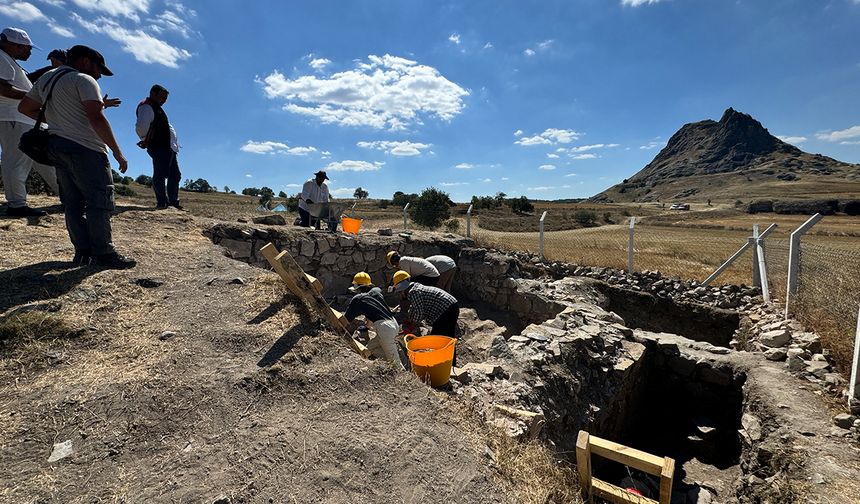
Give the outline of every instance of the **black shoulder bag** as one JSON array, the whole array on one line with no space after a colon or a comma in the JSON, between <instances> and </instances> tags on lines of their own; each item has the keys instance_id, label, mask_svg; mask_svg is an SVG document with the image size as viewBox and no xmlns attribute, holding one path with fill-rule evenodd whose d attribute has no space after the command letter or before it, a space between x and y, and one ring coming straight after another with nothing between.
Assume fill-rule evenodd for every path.
<instances>
[{"instance_id":1,"label":"black shoulder bag","mask_svg":"<svg viewBox=\"0 0 860 504\"><path fill-rule=\"evenodd\" d=\"M72 70L67 70L61 73L59 71L50 82L50 89L40 109L36 124L32 129L22 134L19 143L19 149L29 157L38 163L46 165L54 165L48 154L48 143L51 135L48 130L43 130L40 125L45 122L45 113L47 105L52 95L55 86L60 79L65 75L74 71Z\"/></svg>"}]
</instances>

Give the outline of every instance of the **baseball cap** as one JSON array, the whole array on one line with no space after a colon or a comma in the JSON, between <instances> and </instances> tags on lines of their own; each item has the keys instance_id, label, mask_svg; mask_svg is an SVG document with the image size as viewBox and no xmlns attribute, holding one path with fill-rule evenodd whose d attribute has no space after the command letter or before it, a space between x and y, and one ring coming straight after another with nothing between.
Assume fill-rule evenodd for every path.
<instances>
[{"instance_id":1,"label":"baseball cap","mask_svg":"<svg viewBox=\"0 0 860 504\"><path fill-rule=\"evenodd\" d=\"M329 180L329 178L324 170L320 170L313 175L317 176L322 175L325 180Z\"/></svg>"},{"instance_id":2,"label":"baseball cap","mask_svg":"<svg viewBox=\"0 0 860 504\"><path fill-rule=\"evenodd\" d=\"M26 31L18 28L8 27L1 31L0 34L6 40L13 43L29 46L39 49L39 47L34 45Z\"/></svg>"},{"instance_id":3,"label":"baseball cap","mask_svg":"<svg viewBox=\"0 0 860 504\"><path fill-rule=\"evenodd\" d=\"M114 76L113 72L106 66L104 58L98 51L87 46L81 45L76 45L67 50L67 60L72 61L78 58L83 57L89 58L100 65L102 75L107 76Z\"/></svg>"}]
</instances>

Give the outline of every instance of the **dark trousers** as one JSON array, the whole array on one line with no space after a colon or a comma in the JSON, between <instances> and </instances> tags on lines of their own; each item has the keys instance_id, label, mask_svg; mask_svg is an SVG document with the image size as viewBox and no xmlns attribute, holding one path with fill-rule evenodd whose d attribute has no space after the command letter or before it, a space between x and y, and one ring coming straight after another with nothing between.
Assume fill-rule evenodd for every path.
<instances>
[{"instance_id":1,"label":"dark trousers","mask_svg":"<svg viewBox=\"0 0 860 504\"><path fill-rule=\"evenodd\" d=\"M56 168L60 191L60 198L65 208L65 220L70 239L77 251L95 255L114 253L110 220L111 214L115 207L114 200L114 188L110 166L107 154L90 149L70 140L52 135L49 143L50 155Z\"/></svg>"},{"instance_id":2,"label":"dark trousers","mask_svg":"<svg viewBox=\"0 0 860 504\"><path fill-rule=\"evenodd\" d=\"M423 275L412 277L411 276L410 281L419 283L426 286L436 287L439 281L439 277L431 277Z\"/></svg>"},{"instance_id":3,"label":"dark trousers","mask_svg":"<svg viewBox=\"0 0 860 504\"><path fill-rule=\"evenodd\" d=\"M300 224L301 227L309 227L310 225L310 215L308 211L301 208L299 208Z\"/></svg>"},{"instance_id":4,"label":"dark trousers","mask_svg":"<svg viewBox=\"0 0 860 504\"><path fill-rule=\"evenodd\" d=\"M181 173L178 166L177 155L169 146L165 147L148 147L147 152L153 160L153 168L152 185L156 198L157 206L164 207L169 205L174 206L179 206L179 185L181 178Z\"/></svg>"},{"instance_id":5,"label":"dark trousers","mask_svg":"<svg viewBox=\"0 0 860 504\"><path fill-rule=\"evenodd\" d=\"M436 321L433 322L430 334L435 335L447 336L452 338L456 337L457 322L459 317L459 308L458 303L454 303L439 316Z\"/></svg>"}]
</instances>

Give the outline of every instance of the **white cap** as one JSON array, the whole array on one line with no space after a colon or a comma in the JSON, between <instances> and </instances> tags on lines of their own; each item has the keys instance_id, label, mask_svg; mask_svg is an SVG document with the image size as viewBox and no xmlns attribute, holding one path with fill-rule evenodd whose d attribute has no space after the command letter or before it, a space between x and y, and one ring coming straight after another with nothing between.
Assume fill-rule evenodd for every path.
<instances>
[{"instance_id":1,"label":"white cap","mask_svg":"<svg viewBox=\"0 0 860 504\"><path fill-rule=\"evenodd\" d=\"M26 31L18 28L9 27L2 30L2 35L7 41L18 44L34 47L39 50L40 48L34 45Z\"/></svg>"}]
</instances>

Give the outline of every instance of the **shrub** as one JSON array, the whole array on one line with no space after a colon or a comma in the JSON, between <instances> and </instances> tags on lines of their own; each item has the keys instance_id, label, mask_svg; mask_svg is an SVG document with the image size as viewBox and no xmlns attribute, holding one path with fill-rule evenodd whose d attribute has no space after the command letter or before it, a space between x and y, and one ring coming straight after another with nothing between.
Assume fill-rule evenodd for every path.
<instances>
[{"instance_id":1,"label":"shrub","mask_svg":"<svg viewBox=\"0 0 860 504\"><path fill-rule=\"evenodd\" d=\"M114 186L114 191L115 195L124 196L136 196L136 192L131 188L128 185L116 184Z\"/></svg>"},{"instance_id":2,"label":"shrub","mask_svg":"<svg viewBox=\"0 0 860 504\"><path fill-rule=\"evenodd\" d=\"M382 199L378 200L377 205L380 209L387 209L391 202L389 200L385 199Z\"/></svg>"},{"instance_id":3,"label":"shrub","mask_svg":"<svg viewBox=\"0 0 860 504\"><path fill-rule=\"evenodd\" d=\"M574 212L574 219L580 224L584 226L593 226L597 219L596 213L590 210L581 209Z\"/></svg>"},{"instance_id":4,"label":"shrub","mask_svg":"<svg viewBox=\"0 0 860 504\"><path fill-rule=\"evenodd\" d=\"M430 187L423 190L422 192L412 204L409 209L409 213L412 220L419 225L434 229L438 228L442 223L450 217L450 207L452 203L448 194L438 189Z\"/></svg>"},{"instance_id":5,"label":"shrub","mask_svg":"<svg viewBox=\"0 0 860 504\"><path fill-rule=\"evenodd\" d=\"M850 200L842 202L842 211L847 215L851 216L855 216L860 215L860 200Z\"/></svg>"},{"instance_id":6,"label":"shrub","mask_svg":"<svg viewBox=\"0 0 860 504\"><path fill-rule=\"evenodd\" d=\"M135 180L138 184L150 187L152 186L152 177L143 174L138 176Z\"/></svg>"},{"instance_id":7,"label":"shrub","mask_svg":"<svg viewBox=\"0 0 860 504\"><path fill-rule=\"evenodd\" d=\"M355 189L353 196L356 199L365 199L369 196L369 192L366 190L360 187L359 187Z\"/></svg>"},{"instance_id":8,"label":"shrub","mask_svg":"<svg viewBox=\"0 0 860 504\"><path fill-rule=\"evenodd\" d=\"M456 219L450 219L444 223L445 230L451 233L455 233L459 232L460 225L460 221Z\"/></svg>"},{"instance_id":9,"label":"shrub","mask_svg":"<svg viewBox=\"0 0 860 504\"><path fill-rule=\"evenodd\" d=\"M614 224L615 222L612 218L612 216L610 212L605 212L603 215L603 221L609 224Z\"/></svg>"},{"instance_id":10,"label":"shrub","mask_svg":"<svg viewBox=\"0 0 860 504\"><path fill-rule=\"evenodd\" d=\"M128 185L134 181L130 176L123 176L120 181L120 183L124 185Z\"/></svg>"},{"instance_id":11,"label":"shrub","mask_svg":"<svg viewBox=\"0 0 860 504\"><path fill-rule=\"evenodd\" d=\"M419 196L413 193L408 194L398 191L394 193L391 202L396 206L405 207L406 204L414 202Z\"/></svg>"},{"instance_id":12,"label":"shrub","mask_svg":"<svg viewBox=\"0 0 860 504\"><path fill-rule=\"evenodd\" d=\"M518 213L526 213L534 211L534 205L529 201L527 197L522 196L519 198L515 198L511 199L511 208L513 212Z\"/></svg>"}]
</instances>

